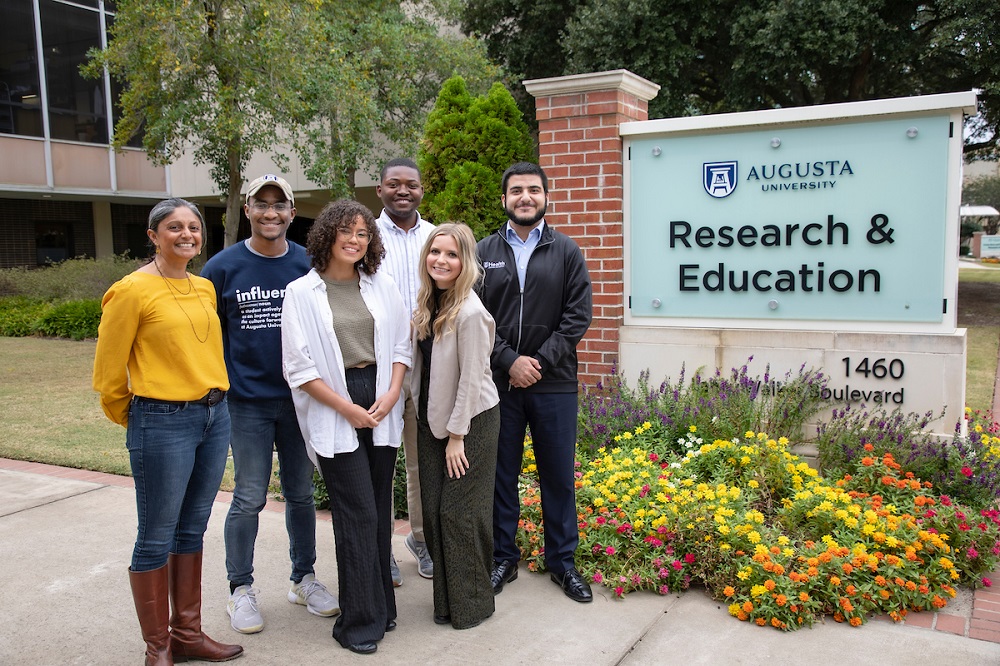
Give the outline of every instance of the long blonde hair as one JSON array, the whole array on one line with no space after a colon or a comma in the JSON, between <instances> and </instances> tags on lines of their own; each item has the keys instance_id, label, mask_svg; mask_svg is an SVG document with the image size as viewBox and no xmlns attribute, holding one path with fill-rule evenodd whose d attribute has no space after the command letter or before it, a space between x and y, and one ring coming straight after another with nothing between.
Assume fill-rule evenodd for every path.
<instances>
[{"instance_id":1,"label":"long blonde hair","mask_svg":"<svg viewBox=\"0 0 1000 666\"><path fill-rule=\"evenodd\" d=\"M420 255L420 286L413 321L418 340L423 340L429 337L432 329L435 336L439 336L447 330L454 330L455 320L469 294L482 277L483 272L476 256L476 242L472 230L464 223L445 223L436 227L426 241ZM425 263L433 243L438 236L448 236L454 239L458 247L458 254L462 264L462 269L454 285L442 293L437 302L437 314L435 318L435 283L428 273Z\"/></svg>"}]
</instances>

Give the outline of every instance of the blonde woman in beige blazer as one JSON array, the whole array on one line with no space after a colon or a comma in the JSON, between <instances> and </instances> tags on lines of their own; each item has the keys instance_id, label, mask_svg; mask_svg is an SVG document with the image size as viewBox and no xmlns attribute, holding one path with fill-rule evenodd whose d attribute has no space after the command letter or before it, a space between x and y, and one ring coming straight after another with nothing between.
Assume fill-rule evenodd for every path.
<instances>
[{"instance_id":1,"label":"blonde woman in beige blazer","mask_svg":"<svg viewBox=\"0 0 1000 666\"><path fill-rule=\"evenodd\" d=\"M441 224L428 237L421 254L421 285L413 321L413 366L411 390L417 407L418 459L425 536L435 567L433 594L435 622L463 629L478 625L494 612L494 598L490 577L492 566L492 512L499 424L499 399L489 365L495 337L495 324L473 289L482 274L475 254L476 240L465 224Z\"/></svg>"}]
</instances>

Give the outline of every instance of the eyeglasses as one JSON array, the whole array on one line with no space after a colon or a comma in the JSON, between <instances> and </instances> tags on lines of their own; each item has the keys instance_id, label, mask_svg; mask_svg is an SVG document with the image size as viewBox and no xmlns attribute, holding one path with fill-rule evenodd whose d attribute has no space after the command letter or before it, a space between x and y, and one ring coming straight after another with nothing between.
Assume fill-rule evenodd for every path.
<instances>
[{"instance_id":1,"label":"eyeglasses","mask_svg":"<svg viewBox=\"0 0 1000 666\"><path fill-rule=\"evenodd\" d=\"M291 205L287 202L279 202L271 204L261 201L255 201L251 204L251 208L258 213L266 213L270 207L277 213L284 213L291 209Z\"/></svg>"},{"instance_id":2,"label":"eyeglasses","mask_svg":"<svg viewBox=\"0 0 1000 666\"><path fill-rule=\"evenodd\" d=\"M351 228L338 228L337 230L338 236L345 240L348 240L352 238L357 238L358 241L362 242L366 242L370 240L370 234L364 230L355 231Z\"/></svg>"}]
</instances>

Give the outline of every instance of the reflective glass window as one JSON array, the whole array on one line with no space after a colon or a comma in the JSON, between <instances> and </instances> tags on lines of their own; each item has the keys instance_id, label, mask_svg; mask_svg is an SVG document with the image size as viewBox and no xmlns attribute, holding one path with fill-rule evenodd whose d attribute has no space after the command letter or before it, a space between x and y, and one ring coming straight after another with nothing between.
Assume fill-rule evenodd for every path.
<instances>
[{"instance_id":1,"label":"reflective glass window","mask_svg":"<svg viewBox=\"0 0 1000 666\"><path fill-rule=\"evenodd\" d=\"M40 99L40 83L32 5L26 2L0 2L0 133L43 137L43 129Z\"/></svg>"},{"instance_id":2,"label":"reflective glass window","mask_svg":"<svg viewBox=\"0 0 1000 666\"><path fill-rule=\"evenodd\" d=\"M106 100L103 79L84 79L78 68L87 61L87 50L100 47L100 24L99 13L50 0L42 0L40 4L43 48L47 86L50 133L52 138L97 143L108 143Z\"/></svg>"}]
</instances>

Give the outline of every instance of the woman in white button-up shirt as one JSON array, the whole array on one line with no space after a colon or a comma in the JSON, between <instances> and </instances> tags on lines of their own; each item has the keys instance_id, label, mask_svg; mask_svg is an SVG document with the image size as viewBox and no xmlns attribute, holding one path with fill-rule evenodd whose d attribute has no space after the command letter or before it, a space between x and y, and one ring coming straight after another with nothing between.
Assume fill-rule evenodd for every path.
<instances>
[{"instance_id":1,"label":"woman in white button-up shirt","mask_svg":"<svg viewBox=\"0 0 1000 666\"><path fill-rule=\"evenodd\" d=\"M337 554L341 614L333 629L333 636L343 647L362 654L373 653L384 633L395 628L396 608L390 572L392 520L392 480L402 427L402 404L399 397L406 368L410 365L409 318L392 278L377 272L384 251L371 211L354 201L342 200L325 206L309 232L307 244L313 267L308 274L287 285L282 312L282 346L284 375L292 389L298 420L308 447L321 472L330 495Z\"/></svg>"}]
</instances>

